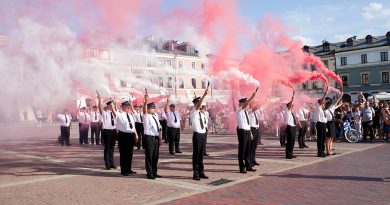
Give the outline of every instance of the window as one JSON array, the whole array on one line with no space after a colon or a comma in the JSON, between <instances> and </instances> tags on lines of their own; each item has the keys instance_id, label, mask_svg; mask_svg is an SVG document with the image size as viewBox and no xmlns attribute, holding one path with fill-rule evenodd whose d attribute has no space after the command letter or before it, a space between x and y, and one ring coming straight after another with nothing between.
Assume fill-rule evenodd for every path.
<instances>
[{"instance_id":1,"label":"window","mask_svg":"<svg viewBox=\"0 0 390 205\"><path fill-rule=\"evenodd\" d=\"M317 83L318 82L313 82L313 89L317 89L318 88Z\"/></svg>"},{"instance_id":2,"label":"window","mask_svg":"<svg viewBox=\"0 0 390 205\"><path fill-rule=\"evenodd\" d=\"M159 59L158 63L159 62L158 66L159 64L159 67L163 67L163 60Z\"/></svg>"},{"instance_id":3,"label":"window","mask_svg":"<svg viewBox=\"0 0 390 205\"><path fill-rule=\"evenodd\" d=\"M389 77L389 72L382 72L382 83L389 83L390 82Z\"/></svg>"},{"instance_id":4,"label":"window","mask_svg":"<svg viewBox=\"0 0 390 205\"><path fill-rule=\"evenodd\" d=\"M120 86L123 87L127 87L127 85L126 81L122 80L120 82Z\"/></svg>"},{"instance_id":5,"label":"window","mask_svg":"<svg viewBox=\"0 0 390 205\"><path fill-rule=\"evenodd\" d=\"M162 77L158 77L158 82L160 87L164 87L164 78Z\"/></svg>"},{"instance_id":6,"label":"window","mask_svg":"<svg viewBox=\"0 0 390 205\"><path fill-rule=\"evenodd\" d=\"M167 80L167 88L173 88L173 81L172 83L173 79L172 77L168 77Z\"/></svg>"},{"instance_id":7,"label":"window","mask_svg":"<svg viewBox=\"0 0 390 205\"><path fill-rule=\"evenodd\" d=\"M111 54L109 50L101 49L100 50L100 54L99 52L100 56L99 55L100 59L107 60L111 59Z\"/></svg>"},{"instance_id":8,"label":"window","mask_svg":"<svg viewBox=\"0 0 390 205\"><path fill-rule=\"evenodd\" d=\"M147 58L147 67L152 67L152 59L151 58Z\"/></svg>"},{"instance_id":9,"label":"window","mask_svg":"<svg viewBox=\"0 0 390 205\"><path fill-rule=\"evenodd\" d=\"M179 61L179 68L183 68L183 61Z\"/></svg>"},{"instance_id":10,"label":"window","mask_svg":"<svg viewBox=\"0 0 390 205\"><path fill-rule=\"evenodd\" d=\"M207 80L203 80L202 83L202 89L206 89Z\"/></svg>"},{"instance_id":11,"label":"window","mask_svg":"<svg viewBox=\"0 0 390 205\"><path fill-rule=\"evenodd\" d=\"M361 76L361 84L364 85L368 85L369 83L369 74L367 73L362 73Z\"/></svg>"},{"instance_id":12,"label":"window","mask_svg":"<svg viewBox=\"0 0 390 205\"><path fill-rule=\"evenodd\" d=\"M367 35L366 38L366 44L371 44L372 42L372 36L371 35Z\"/></svg>"},{"instance_id":13,"label":"window","mask_svg":"<svg viewBox=\"0 0 390 205\"><path fill-rule=\"evenodd\" d=\"M347 65L347 57L341 57L341 66L343 66Z\"/></svg>"},{"instance_id":14,"label":"window","mask_svg":"<svg viewBox=\"0 0 390 205\"><path fill-rule=\"evenodd\" d=\"M185 85L184 80L181 78L179 78L179 88L184 89Z\"/></svg>"},{"instance_id":15,"label":"window","mask_svg":"<svg viewBox=\"0 0 390 205\"><path fill-rule=\"evenodd\" d=\"M329 47L329 43L324 43L323 46L323 50L324 52L328 52L330 50Z\"/></svg>"},{"instance_id":16,"label":"window","mask_svg":"<svg viewBox=\"0 0 390 205\"><path fill-rule=\"evenodd\" d=\"M202 63L201 66L201 67L204 71L205 67L205 64Z\"/></svg>"},{"instance_id":17,"label":"window","mask_svg":"<svg viewBox=\"0 0 390 205\"><path fill-rule=\"evenodd\" d=\"M195 69L196 69L196 63L194 62L192 62L192 68Z\"/></svg>"},{"instance_id":18,"label":"window","mask_svg":"<svg viewBox=\"0 0 390 205\"><path fill-rule=\"evenodd\" d=\"M172 67L172 61L170 60L166 60L166 64L168 67Z\"/></svg>"},{"instance_id":19,"label":"window","mask_svg":"<svg viewBox=\"0 0 390 205\"><path fill-rule=\"evenodd\" d=\"M196 79L194 78L192 78L192 86L195 90L197 88L196 83Z\"/></svg>"},{"instance_id":20,"label":"window","mask_svg":"<svg viewBox=\"0 0 390 205\"><path fill-rule=\"evenodd\" d=\"M380 53L381 57L381 61L388 61L388 52L382 52Z\"/></svg>"},{"instance_id":21,"label":"window","mask_svg":"<svg viewBox=\"0 0 390 205\"><path fill-rule=\"evenodd\" d=\"M349 38L347 41L347 46L353 46L353 42L352 38Z\"/></svg>"},{"instance_id":22,"label":"window","mask_svg":"<svg viewBox=\"0 0 390 205\"><path fill-rule=\"evenodd\" d=\"M329 68L328 64L329 64L328 60L324 60L323 62L326 67Z\"/></svg>"},{"instance_id":23,"label":"window","mask_svg":"<svg viewBox=\"0 0 390 205\"><path fill-rule=\"evenodd\" d=\"M362 56L361 54L361 62L362 64L366 64L367 62L367 54L363 54Z\"/></svg>"},{"instance_id":24,"label":"window","mask_svg":"<svg viewBox=\"0 0 390 205\"><path fill-rule=\"evenodd\" d=\"M349 82L348 75L342 75L341 77L343 85L344 86L348 86L349 84Z\"/></svg>"},{"instance_id":25,"label":"window","mask_svg":"<svg viewBox=\"0 0 390 205\"><path fill-rule=\"evenodd\" d=\"M302 88L304 89L308 89L308 83L306 82L302 84Z\"/></svg>"},{"instance_id":26,"label":"window","mask_svg":"<svg viewBox=\"0 0 390 205\"><path fill-rule=\"evenodd\" d=\"M316 69L315 65L311 65L311 67L310 65L311 71L316 71Z\"/></svg>"}]
</instances>

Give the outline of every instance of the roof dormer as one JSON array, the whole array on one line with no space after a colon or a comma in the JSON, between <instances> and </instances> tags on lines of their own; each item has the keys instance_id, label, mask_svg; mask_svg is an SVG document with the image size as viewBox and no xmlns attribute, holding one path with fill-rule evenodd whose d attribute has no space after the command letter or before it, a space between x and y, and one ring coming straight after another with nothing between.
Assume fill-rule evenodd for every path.
<instances>
[{"instance_id":1,"label":"roof dormer","mask_svg":"<svg viewBox=\"0 0 390 205\"><path fill-rule=\"evenodd\" d=\"M303 51L307 53L309 53L309 46L305 45L303 48Z\"/></svg>"},{"instance_id":2,"label":"roof dormer","mask_svg":"<svg viewBox=\"0 0 390 205\"><path fill-rule=\"evenodd\" d=\"M390 31L386 33L386 37L387 41L389 41L390 43Z\"/></svg>"},{"instance_id":3,"label":"roof dormer","mask_svg":"<svg viewBox=\"0 0 390 205\"><path fill-rule=\"evenodd\" d=\"M373 37L371 35L367 35L365 39L366 39L366 44L369 44L373 43Z\"/></svg>"},{"instance_id":4,"label":"roof dormer","mask_svg":"<svg viewBox=\"0 0 390 205\"><path fill-rule=\"evenodd\" d=\"M354 42L356 41L356 36L354 36L347 39L347 45L348 47L353 46L354 46Z\"/></svg>"},{"instance_id":5,"label":"roof dormer","mask_svg":"<svg viewBox=\"0 0 390 205\"><path fill-rule=\"evenodd\" d=\"M330 50L329 45L330 45L327 41L323 41L323 46L322 44L323 48L323 52L329 52Z\"/></svg>"}]
</instances>

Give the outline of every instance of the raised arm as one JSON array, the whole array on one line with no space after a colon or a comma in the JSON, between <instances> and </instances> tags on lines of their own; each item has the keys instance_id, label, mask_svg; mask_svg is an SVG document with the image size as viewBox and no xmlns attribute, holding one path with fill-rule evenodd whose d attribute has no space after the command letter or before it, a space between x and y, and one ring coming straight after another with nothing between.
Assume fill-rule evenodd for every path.
<instances>
[{"instance_id":1,"label":"raised arm","mask_svg":"<svg viewBox=\"0 0 390 205\"><path fill-rule=\"evenodd\" d=\"M194 109L197 110L199 110L203 102L205 97L208 93L208 87L204 92L204 93L199 102L195 105Z\"/></svg>"},{"instance_id":2,"label":"raised arm","mask_svg":"<svg viewBox=\"0 0 390 205\"><path fill-rule=\"evenodd\" d=\"M168 110L169 98L168 96L164 109L164 110L167 115Z\"/></svg>"},{"instance_id":3,"label":"raised arm","mask_svg":"<svg viewBox=\"0 0 390 205\"><path fill-rule=\"evenodd\" d=\"M99 93L97 93L98 103L98 108L101 115L103 112L103 110L101 102L101 97Z\"/></svg>"},{"instance_id":4,"label":"raised arm","mask_svg":"<svg viewBox=\"0 0 390 205\"><path fill-rule=\"evenodd\" d=\"M134 109L132 101L132 96L130 93L129 100L130 108L132 113L134 113Z\"/></svg>"},{"instance_id":5,"label":"raised arm","mask_svg":"<svg viewBox=\"0 0 390 205\"><path fill-rule=\"evenodd\" d=\"M238 110L237 109L234 99L233 95L232 98L232 103L234 111Z\"/></svg>"},{"instance_id":6,"label":"raised arm","mask_svg":"<svg viewBox=\"0 0 390 205\"><path fill-rule=\"evenodd\" d=\"M145 91L144 102L143 110L144 116L147 112L147 107L148 95L147 90L145 87Z\"/></svg>"},{"instance_id":7,"label":"raised arm","mask_svg":"<svg viewBox=\"0 0 390 205\"><path fill-rule=\"evenodd\" d=\"M258 86L254 92L253 92L252 96L248 99L246 103L245 102L242 108L243 109L245 109L253 99L255 96L258 90Z\"/></svg>"},{"instance_id":8,"label":"raised arm","mask_svg":"<svg viewBox=\"0 0 390 205\"><path fill-rule=\"evenodd\" d=\"M337 100L334 104L335 109L339 108L342 104L342 100L343 92L342 90L339 97Z\"/></svg>"}]
</instances>

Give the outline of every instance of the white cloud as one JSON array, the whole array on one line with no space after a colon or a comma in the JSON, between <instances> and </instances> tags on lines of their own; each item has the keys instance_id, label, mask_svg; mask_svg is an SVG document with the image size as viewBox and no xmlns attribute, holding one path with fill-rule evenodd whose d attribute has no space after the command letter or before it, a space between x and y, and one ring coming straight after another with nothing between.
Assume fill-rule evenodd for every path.
<instances>
[{"instance_id":1,"label":"white cloud","mask_svg":"<svg viewBox=\"0 0 390 205\"><path fill-rule=\"evenodd\" d=\"M389 17L390 15L390 8L387 8L382 5L384 4L374 2L372 3L371 3L367 6L363 7L363 12L360 14L362 15L364 19L368 20L372 20L372 19Z\"/></svg>"},{"instance_id":2,"label":"white cloud","mask_svg":"<svg viewBox=\"0 0 390 205\"><path fill-rule=\"evenodd\" d=\"M292 38L295 40L299 40L301 41L303 45L313 46L316 45L314 40L313 39L309 37L299 36L293 36Z\"/></svg>"},{"instance_id":3,"label":"white cloud","mask_svg":"<svg viewBox=\"0 0 390 205\"><path fill-rule=\"evenodd\" d=\"M336 34L332 36L334 37L332 38L336 41L334 42L342 42L347 40L348 38L354 36L350 34Z\"/></svg>"}]
</instances>

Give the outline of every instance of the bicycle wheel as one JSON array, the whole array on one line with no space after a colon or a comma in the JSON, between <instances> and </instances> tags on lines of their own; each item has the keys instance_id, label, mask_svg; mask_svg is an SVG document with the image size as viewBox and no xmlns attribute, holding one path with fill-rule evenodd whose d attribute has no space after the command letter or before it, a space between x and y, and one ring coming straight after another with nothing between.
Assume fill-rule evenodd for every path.
<instances>
[{"instance_id":1,"label":"bicycle wheel","mask_svg":"<svg viewBox=\"0 0 390 205\"><path fill-rule=\"evenodd\" d=\"M359 138L359 136L358 132L354 129L352 129L348 130L345 134L345 137L348 142L354 143L358 142Z\"/></svg>"}]
</instances>

